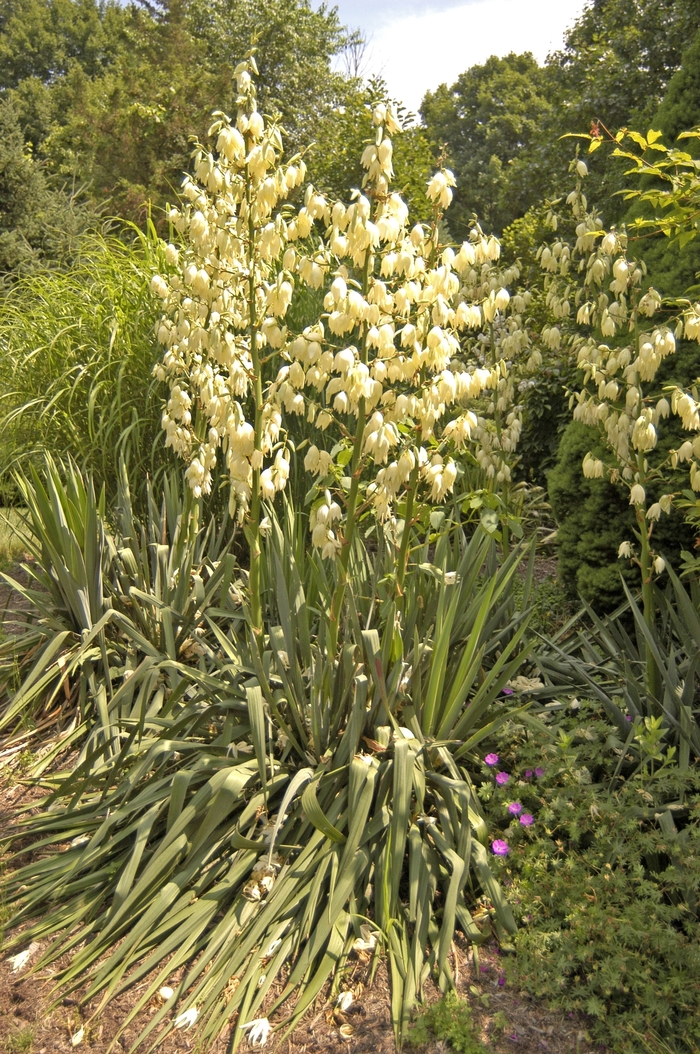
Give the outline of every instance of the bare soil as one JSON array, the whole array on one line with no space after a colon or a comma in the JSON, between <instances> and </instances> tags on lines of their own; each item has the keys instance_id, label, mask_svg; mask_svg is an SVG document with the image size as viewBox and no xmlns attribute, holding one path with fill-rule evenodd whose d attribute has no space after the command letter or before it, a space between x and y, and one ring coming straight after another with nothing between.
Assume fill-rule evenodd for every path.
<instances>
[{"instance_id":1,"label":"bare soil","mask_svg":"<svg viewBox=\"0 0 700 1054\"><path fill-rule=\"evenodd\" d=\"M53 971L15 976L5 959L0 968L0 1049L29 1054L67 1054L75 1049L105 1054L144 984L139 985L112 1001L95 1020L89 1020L97 1005L81 1006L78 992L52 1006ZM500 982L502 967L497 948L481 949L478 977L467 949L459 941L454 948L459 974L456 992L470 1003L475 1029L489 1050L525 1054L592 1054L592 1046L586 1041L585 1022L553 1013L536 1001ZM348 1054L393 1054L396 1050L390 1016L390 995L386 967L381 965L372 984L365 986L358 980L359 968L346 985L357 992L357 999L345 1014L334 1011L323 994L290 1036L270 1039L270 1054L321 1054L326 1051ZM165 1054L194 1050L196 1043L196 1031L171 1033L157 1042L155 1049ZM138 1034L158 1007L156 1000L114 1043L114 1051L129 1051ZM210 1054L226 1054L232 1039L235 1024L207 1048ZM443 1041L436 1041L421 1049L426 1054L447 1054L452 1048ZM348 1039L338 1032L341 1024L352 1024L355 1033ZM84 1038L76 1049L71 1039L84 1026ZM440 997L433 987L426 993L428 1003Z\"/></svg>"},{"instance_id":2,"label":"bare soil","mask_svg":"<svg viewBox=\"0 0 700 1054\"><path fill-rule=\"evenodd\" d=\"M29 614L32 604L8 582L6 578L0 577L0 614L1 630L0 637L16 635L20 632L21 626ZM0 565L0 572L15 580L24 587L30 586L30 577L20 564L15 564L5 568ZM27 557L27 562L32 558Z\"/></svg>"}]
</instances>

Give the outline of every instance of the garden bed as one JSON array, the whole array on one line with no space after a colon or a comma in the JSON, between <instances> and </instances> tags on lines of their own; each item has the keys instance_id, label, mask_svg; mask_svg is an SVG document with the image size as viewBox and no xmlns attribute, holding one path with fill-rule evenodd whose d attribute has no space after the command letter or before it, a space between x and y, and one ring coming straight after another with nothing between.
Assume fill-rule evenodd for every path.
<instances>
[{"instance_id":1,"label":"garden bed","mask_svg":"<svg viewBox=\"0 0 700 1054\"><path fill-rule=\"evenodd\" d=\"M459 934L452 951L457 995L469 1005L475 1041L500 1054L516 1051L520 1054L586 1054L594 1048L587 1042L585 1020L548 1009L545 1004L504 981L504 957L495 943L479 949L476 962L472 950ZM53 1003L53 981L67 957L34 974L30 965L16 974L0 949L0 1050L13 1054L56 1054L84 1049L97 1054L107 1054L120 1027L147 981L113 999L95 1021L88 1021L100 1001L80 1006L80 991ZM357 995L346 1013L335 1012L328 1000L328 985L290 1036L271 1037L268 1049L292 1054L320 1054L326 1050L354 1054L392 1054L396 1049L391 1023L389 982L385 963L381 964L372 983L369 979L369 957L357 960L344 985ZM39 790L20 780L8 765L0 775L0 829L6 830L20 811L39 798ZM156 1045L160 1054L176 1054L196 1048L196 1031L172 1032ZM118 1039L113 1049L127 1051L160 1004L156 999ZM462 1046L437 1037L432 1041L409 1049L434 1054L462 1051ZM217 1042L207 1048L207 1054L224 1054L230 1047L232 1029L227 1029ZM426 1004L434 1004L441 996L436 986L429 982L426 991ZM351 1024L354 1033L347 1039L338 1032L341 1024ZM83 1026L85 1030L81 1044L73 1044L72 1039ZM38 941L32 956L35 962L43 945ZM245 1041L240 1050L251 1049Z\"/></svg>"}]
</instances>

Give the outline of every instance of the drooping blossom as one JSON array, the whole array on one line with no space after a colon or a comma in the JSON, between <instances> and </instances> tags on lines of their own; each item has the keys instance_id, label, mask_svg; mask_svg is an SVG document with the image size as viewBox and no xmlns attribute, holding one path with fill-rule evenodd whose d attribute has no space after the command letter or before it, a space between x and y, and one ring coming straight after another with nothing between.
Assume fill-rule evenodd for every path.
<instances>
[{"instance_id":1,"label":"drooping blossom","mask_svg":"<svg viewBox=\"0 0 700 1054\"><path fill-rule=\"evenodd\" d=\"M248 1035L248 1041L252 1047L261 1047L265 1045L272 1029L268 1018L259 1018L238 1026L245 1030L249 1030Z\"/></svg>"},{"instance_id":2,"label":"drooping blossom","mask_svg":"<svg viewBox=\"0 0 700 1054\"><path fill-rule=\"evenodd\" d=\"M28 948L8 958L9 963L13 973L18 973L27 965L32 955L38 949L38 944L32 942Z\"/></svg>"},{"instance_id":3,"label":"drooping blossom","mask_svg":"<svg viewBox=\"0 0 700 1054\"><path fill-rule=\"evenodd\" d=\"M339 1010L344 1012L347 1011L354 1001L354 995L352 991L347 990L340 993L337 997L336 1002L336 1006Z\"/></svg>"},{"instance_id":4,"label":"drooping blossom","mask_svg":"<svg viewBox=\"0 0 700 1054\"><path fill-rule=\"evenodd\" d=\"M191 1007L181 1013L175 1018L174 1023L175 1028L180 1029L191 1029L197 1020L199 1015L199 1010L195 1007Z\"/></svg>"}]
</instances>

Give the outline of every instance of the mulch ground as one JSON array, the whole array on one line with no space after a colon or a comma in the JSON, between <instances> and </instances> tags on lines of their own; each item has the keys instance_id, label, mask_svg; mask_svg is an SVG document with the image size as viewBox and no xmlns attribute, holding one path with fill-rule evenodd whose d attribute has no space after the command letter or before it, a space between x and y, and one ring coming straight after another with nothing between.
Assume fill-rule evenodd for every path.
<instances>
[{"instance_id":1,"label":"mulch ground","mask_svg":"<svg viewBox=\"0 0 700 1054\"><path fill-rule=\"evenodd\" d=\"M7 1051L46 1054L82 1050L105 1054L143 986L138 986L109 1003L98 1019L86 1024L95 1006L81 1007L76 992L51 1009L52 971L15 976L5 959L0 968L0 1043ZM547 1011L546 1007L519 992L500 985L501 962L496 948L481 949L478 977L466 948L456 945L456 957L459 967L458 994L469 1002L475 1027L485 1045L494 1051L527 1054L588 1054L593 1048L586 1042L585 1023ZM271 1054L321 1054L326 1051L348 1054L393 1054L396 1050L389 1012L389 987L386 969L382 964L370 986L351 985L360 993L346 1014L335 1013L323 994L290 1036L268 1042ZM193 1050L196 1044L196 1032L172 1032L155 1046L163 1054ZM119 1038L112 1049L127 1052L157 1006L155 1002ZM207 1050L213 1054L224 1054L230 1047L233 1029L229 1029ZM446 1042L436 1041L423 1048L425 1054L447 1054L451 1049ZM79 1047L73 1047L71 1038L85 1024L85 1035ZM353 1036L345 1039L338 1030L342 1023L353 1025ZM439 993L433 989L426 992L428 1001L438 998Z\"/></svg>"},{"instance_id":2,"label":"mulch ground","mask_svg":"<svg viewBox=\"0 0 700 1054\"><path fill-rule=\"evenodd\" d=\"M15 635L20 631L22 622L29 613L31 605L29 601L14 589L4 578L0 577L0 620L2 631L6 636ZM0 567L0 571L19 582L22 586L27 587L30 583L29 574L19 565L15 565L9 568ZM26 561L32 560L27 554Z\"/></svg>"},{"instance_id":3,"label":"mulch ground","mask_svg":"<svg viewBox=\"0 0 700 1054\"><path fill-rule=\"evenodd\" d=\"M65 998L55 997L55 975L68 960L62 960L35 974L29 965L15 975L0 942L0 1050L12 1054L56 1054L82 1050L95 1054L130 1050L139 1033L160 1005L155 1001L116 1039L118 1031L147 982L143 982L111 1001L96 1018L90 1021L98 1002L83 1006L78 991ZM452 949L457 993L469 1003L475 1028L488 1049L504 1054L593 1054L584 1020L556 1012L504 982L502 957L496 944L480 949L477 963L469 946L458 936ZM272 1036L267 1046L272 1054L321 1054L325 1052L349 1054L393 1054L396 1050L390 1016L390 991L386 967L382 964L370 984L366 965L358 962L344 987L353 989L355 1000L344 1014L333 1010L324 991L290 1036ZM0 770L0 833L5 832L21 806L31 805L40 792L17 781L10 767ZM160 1054L177 1054L196 1048L196 1030L171 1033L155 1044ZM206 1054L225 1054L230 1048L235 1024L207 1048ZM422 1048L421 1054L448 1054L452 1048L441 1040ZM0 585L0 617L5 607L18 607ZM431 984L425 992L428 1004L439 998L440 992ZM338 1031L343 1024L352 1026L352 1035L345 1037ZM79 1046L71 1041L81 1027L85 1030ZM40 943L33 952L34 962L43 947ZM23 602L17 615L9 615L9 620L23 615ZM244 1039L240 1050L250 1049ZM15 627L4 624L6 634Z\"/></svg>"}]
</instances>

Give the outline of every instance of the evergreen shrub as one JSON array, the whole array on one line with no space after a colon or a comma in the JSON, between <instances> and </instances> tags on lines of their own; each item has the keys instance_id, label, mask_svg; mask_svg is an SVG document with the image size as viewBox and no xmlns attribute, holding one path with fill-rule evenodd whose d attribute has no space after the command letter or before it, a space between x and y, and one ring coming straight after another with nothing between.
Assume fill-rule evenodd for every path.
<instances>
[{"instance_id":1,"label":"evergreen shrub","mask_svg":"<svg viewBox=\"0 0 700 1054\"><path fill-rule=\"evenodd\" d=\"M559 574L563 586L571 596L579 594L599 611L610 611L624 600L622 577L634 588L638 580L637 569L618 559L618 548L621 542L632 537L635 526L635 515L622 490L605 479L583 477L582 462L588 450L596 457L605 457L605 448L596 430L579 422L571 422L565 430L559 446L556 464L548 476L548 496L558 527ZM694 534L676 508L669 515L661 518L654 528L655 545L676 568L681 565L681 551L693 549ZM690 384L700 372L700 349L694 344L681 342L676 355L662 364L656 382L661 397L663 387L671 383ZM650 465L663 461L671 448L677 448L687 437L677 417L666 421L657 447L647 455ZM680 492L688 485L682 468L671 474L672 488ZM663 490L659 484L649 483L650 501L657 500Z\"/></svg>"}]
</instances>

